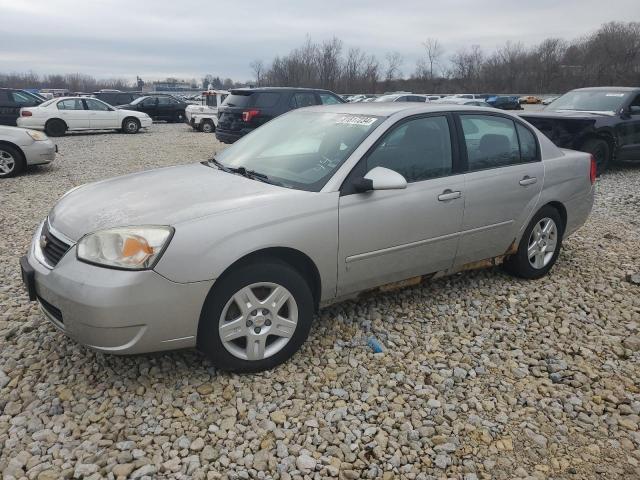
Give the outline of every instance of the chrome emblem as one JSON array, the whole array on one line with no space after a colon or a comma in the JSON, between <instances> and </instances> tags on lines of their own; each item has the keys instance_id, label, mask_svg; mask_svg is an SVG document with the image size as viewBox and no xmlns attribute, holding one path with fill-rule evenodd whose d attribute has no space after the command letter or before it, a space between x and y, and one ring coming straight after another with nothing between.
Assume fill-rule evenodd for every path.
<instances>
[{"instance_id":1,"label":"chrome emblem","mask_svg":"<svg viewBox=\"0 0 640 480\"><path fill-rule=\"evenodd\" d=\"M48 241L45 235L41 235L39 239L39 245L41 249L45 249L47 245Z\"/></svg>"}]
</instances>

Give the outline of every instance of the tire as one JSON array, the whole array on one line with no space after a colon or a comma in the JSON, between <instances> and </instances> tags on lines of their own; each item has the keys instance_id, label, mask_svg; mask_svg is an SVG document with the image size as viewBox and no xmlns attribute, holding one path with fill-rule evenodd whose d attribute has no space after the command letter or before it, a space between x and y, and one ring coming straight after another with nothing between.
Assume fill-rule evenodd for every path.
<instances>
[{"instance_id":1,"label":"tire","mask_svg":"<svg viewBox=\"0 0 640 480\"><path fill-rule=\"evenodd\" d=\"M138 133L141 127L138 119L132 117L128 117L123 120L122 125L122 132L129 134L133 134Z\"/></svg>"},{"instance_id":2,"label":"tire","mask_svg":"<svg viewBox=\"0 0 640 480\"><path fill-rule=\"evenodd\" d=\"M213 287L204 304L200 320L196 347L210 358L214 365L223 370L238 372L257 372L274 368L293 356L308 337L314 312L312 295L306 280L299 272L287 264L276 259L266 259L258 263L241 266L220 278ZM266 301L274 292L287 300L279 307L274 307ZM252 303L242 312L236 298L240 299L240 303ZM222 338L221 331L229 335L225 342ZM254 342L255 350L250 349L250 340ZM247 295L249 291L253 293L253 297Z\"/></svg>"},{"instance_id":3,"label":"tire","mask_svg":"<svg viewBox=\"0 0 640 480\"><path fill-rule=\"evenodd\" d=\"M67 129L67 126L65 122L59 119L52 119L46 122L45 128L45 132L48 136L53 137L60 137L64 135Z\"/></svg>"},{"instance_id":4,"label":"tire","mask_svg":"<svg viewBox=\"0 0 640 480\"><path fill-rule=\"evenodd\" d=\"M206 121L201 122L200 131L206 133L211 133L215 132L215 127L212 121L208 120L204 120Z\"/></svg>"},{"instance_id":5,"label":"tire","mask_svg":"<svg viewBox=\"0 0 640 480\"><path fill-rule=\"evenodd\" d=\"M592 154L596 161L597 175L600 175L607 170L610 162L611 156L610 148L608 142L602 139L593 138L588 140L580 146L579 150Z\"/></svg>"},{"instance_id":6,"label":"tire","mask_svg":"<svg viewBox=\"0 0 640 480\"><path fill-rule=\"evenodd\" d=\"M536 213L525 230L516 253L506 259L503 265L507 272L518 277L528 279L536 279L545 276L556 262L561 249L564 226L562 219L558 211L550 206L545 206ZM553 223L546 235L539 236L541 230L548 222ZM552 252L548 248L555 242ZM546 252L540 249L546 247Z\"/></svg>"},{"instance_id":7,"label":"tire","mask_svg":"<svg viewBox=\"0 0 640 480\"><path fill-rule=\"evenodd\" d=\"M0 144L0 178L10 178L22 172L27 167L22 152L16 148L10 145Z\"/></svg>"},{"instance_id":8,"label":"tire","mask_svg":"<svg viewBox=\"0 0 640 480\"><path fill-rule=\"evenodd\" d=\"M173 122L177 123L184 122L185 114L185 112L183 111L179 111L177 112L176 112L174 117Z\"/></svg>"}]
</instances>

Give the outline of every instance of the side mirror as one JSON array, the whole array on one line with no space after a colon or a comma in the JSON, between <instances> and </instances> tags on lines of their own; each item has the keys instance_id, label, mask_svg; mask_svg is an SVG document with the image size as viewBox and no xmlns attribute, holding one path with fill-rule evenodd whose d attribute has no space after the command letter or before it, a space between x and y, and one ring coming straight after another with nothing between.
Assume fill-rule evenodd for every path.
<instances>
[{"instance_id":1,"label":"side mirror","mask_svg":"<svg viewBox=\"0 0 640 480\"><path fill-rule=\"evenodd\" d=\"M376 167L371 170L362 178L356 179L354 182L354 186L357 192L361 193L373 190L387 190L404 189L407 185L406 179L400 174L392 170L382 167Z\"/></svg>"}]
</instances>

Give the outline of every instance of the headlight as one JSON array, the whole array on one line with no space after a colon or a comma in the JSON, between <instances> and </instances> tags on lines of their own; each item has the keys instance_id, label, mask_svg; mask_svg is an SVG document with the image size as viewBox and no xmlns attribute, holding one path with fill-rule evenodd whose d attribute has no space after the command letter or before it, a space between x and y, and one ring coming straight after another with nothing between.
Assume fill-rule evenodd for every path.
<instances>
[{"instance_id":1,"label":"headlight","mask_svg":"<svg viewBox=\"0 0 640 480\"><path fill-rule=\"evenodd\" d=\"M166 226L145 226L141 227L132 227L114 228L100 231L84 236L77 244L77 258L86 262L111 267L134 270L151 269L159 259L170 240L174 231L172 227Z\"/></svg>"},{"instance_id":2,"label":"headlight","mask_svg":"<svg viewBox=\"0 0 640 480\"><path fill-rule=\"evenodd\" d=\"M26 132L34 141L43 141L48 139L48 137L42 132L34 130L31 130L27 129Z\"/></svg>"}]
</instances>

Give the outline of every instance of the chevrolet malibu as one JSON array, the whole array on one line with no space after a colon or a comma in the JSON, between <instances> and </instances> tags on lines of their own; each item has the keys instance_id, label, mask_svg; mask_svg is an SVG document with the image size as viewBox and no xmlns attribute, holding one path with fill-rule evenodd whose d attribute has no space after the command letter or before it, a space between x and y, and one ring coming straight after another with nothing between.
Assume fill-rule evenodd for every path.
<instances>
[{"instance_id":1,"label":"chevrolet malibu","mask_svg":"<svg viewBox=\"0 0 640 480\"><path fill-rule=\"evenodd\" d=\"M212 159L200 163L148 171L78 187L63 196L36 230L28 256L21 259L23 278L31 299L38 302L45 316L64 334L98 351L122 355L197 346L221 369L247 372L272 368L290 358L306 340L317 308L377 288L412 284L432 276L501 263L510 274L532 280L547 274L558 258L562 241L585 222L593 205L595 165L589 154L560 149L522 119L494 109L452 105L375 103L343 104L297 110L269 122Z\"/></svg>"}]
</instances>

